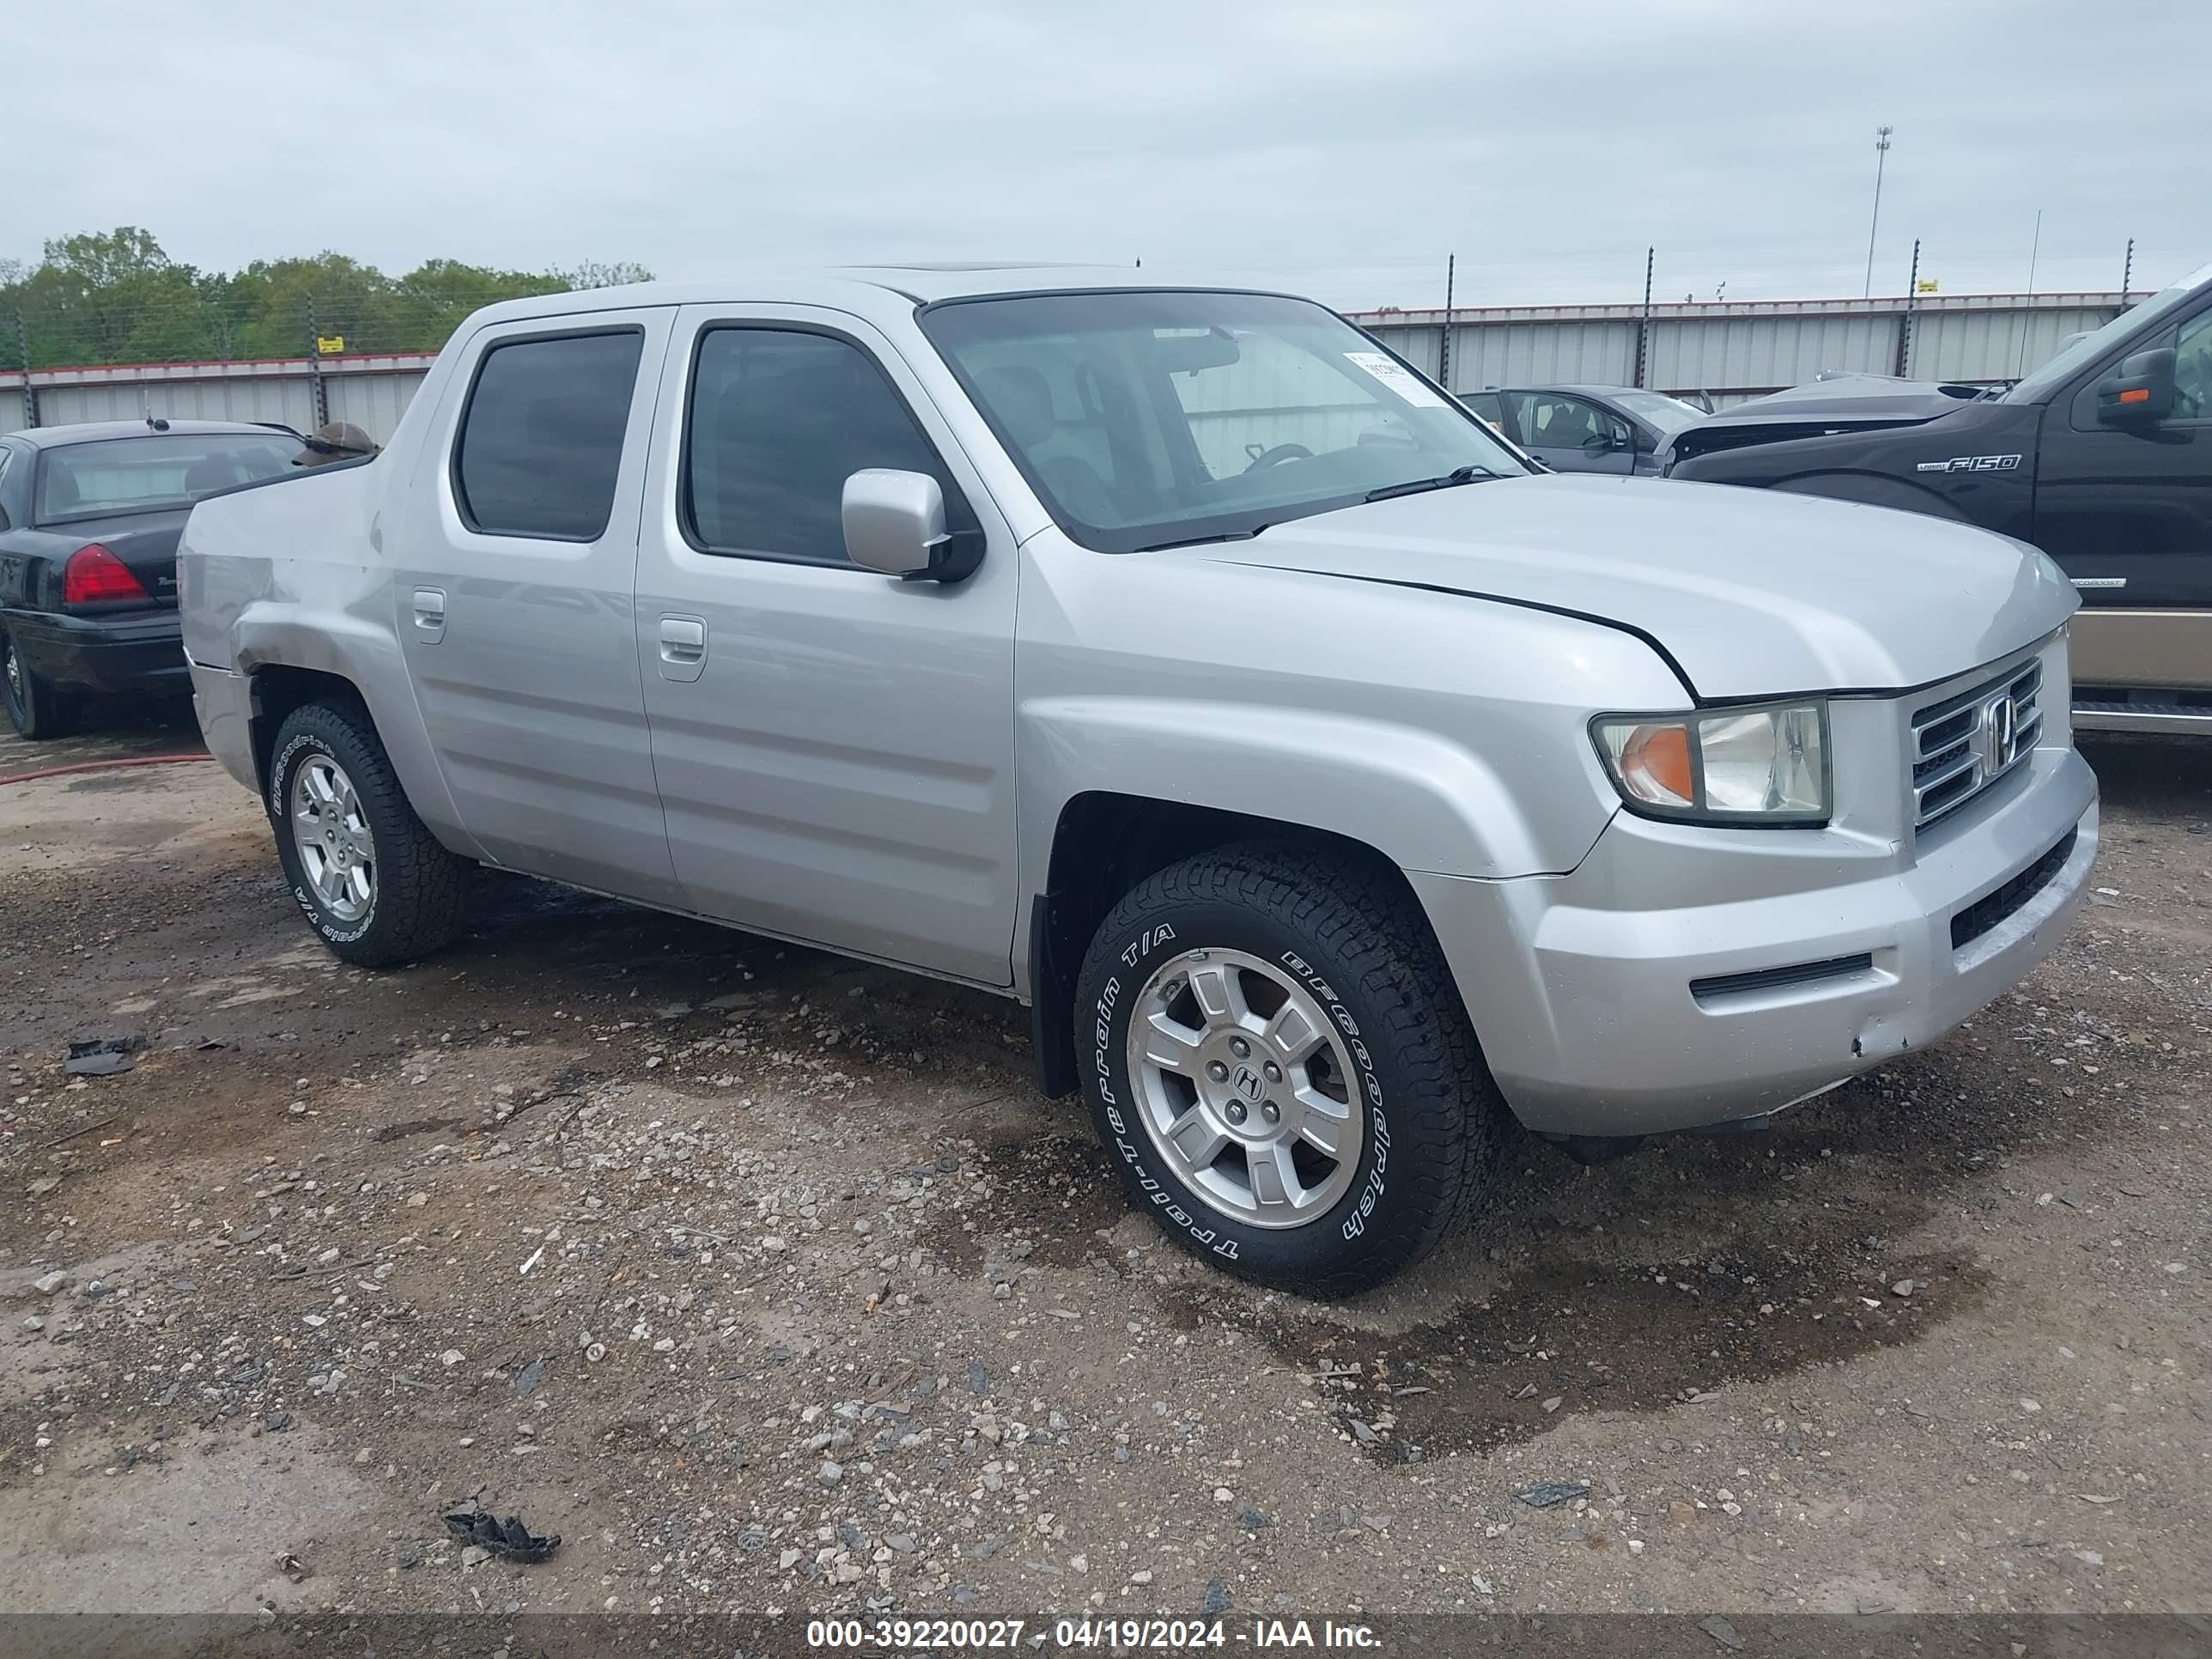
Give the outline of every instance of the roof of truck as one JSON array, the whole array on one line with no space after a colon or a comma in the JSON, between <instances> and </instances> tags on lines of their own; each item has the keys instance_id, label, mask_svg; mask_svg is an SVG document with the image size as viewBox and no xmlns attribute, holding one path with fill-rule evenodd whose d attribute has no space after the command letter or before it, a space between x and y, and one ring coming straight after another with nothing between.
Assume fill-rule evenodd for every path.
<instances>
[{"instance_id":1,"label":"roof of truck","mask_svg":"<svg viewBox=\"0 0 2212 1659\"><path fill-rule=\"evenodd\" d=\"M788 273L743 276L723 280L648 283L558 293L502 302L477 314L485 323L624 309L737 301L825 305L860 312L901 309L939 301L996 295L1121 288L1141 289L1236 287L1239 285L1171 278L1140 267L978 262L955 264L857 265Z\"/></svg>"}]
</instances>

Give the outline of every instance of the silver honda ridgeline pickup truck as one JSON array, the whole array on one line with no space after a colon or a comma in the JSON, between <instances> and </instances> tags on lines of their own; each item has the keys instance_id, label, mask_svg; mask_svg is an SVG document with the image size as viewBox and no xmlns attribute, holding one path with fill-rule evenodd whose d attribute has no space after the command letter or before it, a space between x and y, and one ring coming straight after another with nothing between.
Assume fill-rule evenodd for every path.
<instances>
[{"instance_id":1,"label":"silver honda ridgeline pickup truck","mask_svg":"<svg viewBox=\"0 0 2212 1659\"><path fill-rule=\"evenodd\" d=\"M2063 934L2095 854L2096 784L2069 741L2067 580L2041 555L1999 536L1898 512L1698 484L1547 475L1389 352L1318 305L1282 295L1169 286L1128 270L879 269L796 280L555 294L479 311L453 337L381 455L211 497L193 509L180 550L184 641L208 744L265 802L289 884L311 925L348 962L404 963L455 938L472 869L493 866L974 985L1028 1001L1045 1091L1083 1090L1128 1192L1181 1243L1238 1273L1311 1292L1349 1291L1413 1261L1492 1186L1512 1117L1584 1152L1650 1133L1761 1119L1937 1038L2019 981Z\"/></svg>"}]
</instances>

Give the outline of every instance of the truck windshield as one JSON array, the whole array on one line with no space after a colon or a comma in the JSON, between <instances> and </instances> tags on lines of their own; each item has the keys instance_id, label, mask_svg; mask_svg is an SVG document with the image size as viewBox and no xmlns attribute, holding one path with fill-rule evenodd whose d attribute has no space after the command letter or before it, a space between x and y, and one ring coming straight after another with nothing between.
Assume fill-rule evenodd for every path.
<instances>
[{"instance_id":1,"label":"truck windshield","mask_svg":"<svg viewBox=\"0 0 2212 1659\"><path fill-rule=\"evenodd\" d=\"M185 507L219 489L270 477L283 471L301 448L297 438L276 431L158 434L149 434L66 445L46 452L40 459L33 520L42 526L106 515L156 511Z\"/></svg>"},{"instance_id":2,"label":"truck windshield","mask_svg":"<svg viewBox=\"0 0 2212 1659\"><path fill-rule=\"evenodd\" d=\"M2146 328L2187 301L2212 278L2212 264L2207 264L2190 273L2140 305L2122 313L2099 329L2081 337L2003 394L2002 401L2015 404L2043 403L2081 368L2109 349L2123 336Z\"/></svg>"},{"instance_id":3,"label":"truck windshield","mask_svg":"<svg viewBox=\"0 0 2212 1659\"><path fill-rule=\"evenodd\" d=\"M1612 395L1620 404L1650 425L1664 439L1691 422L1703 418L1705 412L1688 403L1664 394L1637 390L1616 390Z\"/></svg>"},{"instance_id":4,"label":"truck windshield","mask_svg":"<svg viewBox=\"0 0 2212 1659\"><path fill-rule=\"evenodd\" d=\"M920 321L1060 526L1082 545L1112 553L1252 535L1273 524L1360 502L1379 490L1439 487L1529 471L1484 425L1364 335L1319 305L1285 297L1212 291L1126 289L944 302L923 310Z\"/></svg>"}]
</instances>

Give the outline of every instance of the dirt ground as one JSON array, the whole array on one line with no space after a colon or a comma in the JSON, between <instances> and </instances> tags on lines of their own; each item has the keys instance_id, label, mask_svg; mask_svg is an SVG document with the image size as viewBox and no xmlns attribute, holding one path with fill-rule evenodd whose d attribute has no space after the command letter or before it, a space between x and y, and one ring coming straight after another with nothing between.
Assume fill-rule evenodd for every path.
<instances>
[{"instance_id":1,"label":"dirt ground","mask_svg":"<svg viewBox=\"0 0 2212 1659\"><path fill-rule=\"evenodd\" d=\"M1524 1143L1501 1205L1409 1278L1346 1305L1258 1292L1179 1254L1124 1204L1076 1108L1033 1094L1023 1012L1009 1002L511 878L486 878L471 937L432 963L369 975L327 957L292 909L255 801L206 763L0 785L0 1611L763 1610L999 1613L1668 1609L1730 1613L2191 1610L2212 1603L2208 1031L2212 1029L2212 755L2178 740L2098 744L2108 839L2083 921L2043 970L1948 1042L1736 1139L1676 1139L1595 1170ZM476 1503L564 1540L542 1564L477 1559L440 1521ZM66 1076L70 1039L143 1038L127 1073ZM161 751L191 738L160 723L82 752ZM1514 1495L1542 1481L1589 1489L1543 1509ZM0 778L27 769L23 747L0 742Z\"/></svg>"}]
</instances>

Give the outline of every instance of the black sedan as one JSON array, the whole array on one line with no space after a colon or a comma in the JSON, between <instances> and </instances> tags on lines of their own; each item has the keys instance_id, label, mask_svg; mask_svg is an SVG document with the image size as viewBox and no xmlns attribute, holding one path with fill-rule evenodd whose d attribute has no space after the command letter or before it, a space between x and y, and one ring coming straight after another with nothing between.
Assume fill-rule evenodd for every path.
<instances>
[{"instance_id":1,"label":"black sedan","mask_svg":"<svg viewBox=\"0 0 2212 1659\"><path fill-rule=\"evenodd\" d=\"M1705 412L1682 399L1640 388L1588 385L1532 387L1486 387L1482 392L1459 393L1459 400L1474 413L1554 470L1656 476L1660 471L1658 453L1674 433Z\"/></svg>"},{"instance_id":2,"label":"black sedan","mask_svg":"<svg viewBox=\"0 0 2212 1659\"><path fill-rule=\"evenodd\" d=\"M42 428L0 435L0 698L16 732L33 740L59 735L89 694L184 695L190 690L178 621L175 556L179 534L194 501L216 491L281 473L301 452L300 437L286 430L241 423L151 420Z\"/></svg>"}]
</instances>

